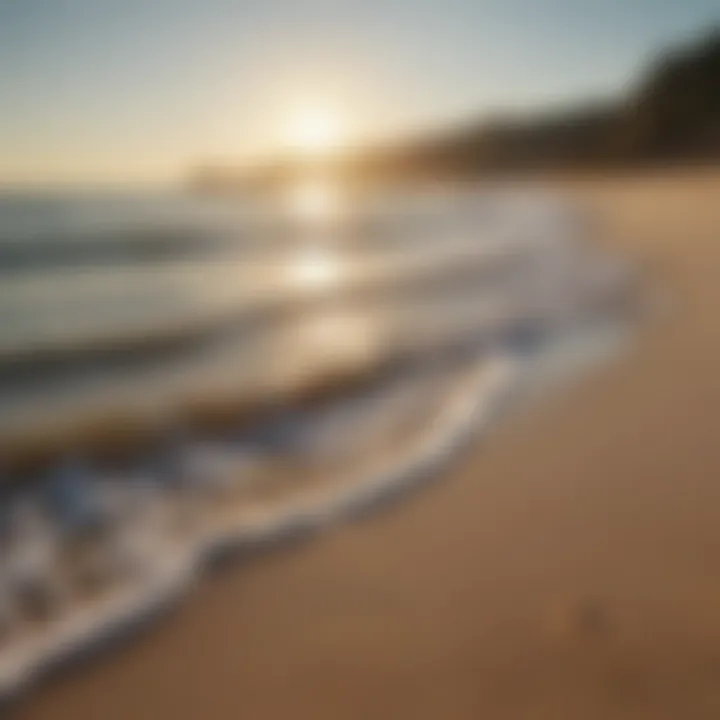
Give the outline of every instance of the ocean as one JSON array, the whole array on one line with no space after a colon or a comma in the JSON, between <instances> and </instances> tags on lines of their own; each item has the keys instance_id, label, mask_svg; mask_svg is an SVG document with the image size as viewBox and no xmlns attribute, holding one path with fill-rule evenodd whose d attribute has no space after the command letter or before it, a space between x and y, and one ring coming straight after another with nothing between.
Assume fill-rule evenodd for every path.
<instances>
[{"instance_id":1,"label":"ocean","mask_svg":"<svg viewBox=\"0 0 720 720\"><path fill-rule=\"evenodd\" d=\"M569 358L630 318L634 291L631 268L601 245L587 217L561 199L532 193L444 187L360 193L309 180L273 197L214 197L172 193L17 193L0 197L0 543L0 696L16 690L62 658L122 628L182 593L216 551L256 545L361 513L436 472L458 448L486 426L502 399L518 393L541 358Z\"/></svg>"},{"instance_id":2,"label":"ocean","mask_svg":"<svg viewBox=\"0 0 720 720\"><path fill-rule=\"evenodd\" d=\"M201 197L171 193L17 194L0 199L0 431L88 411L96 413L166 407L182 394L253 390L290 381L299 373L323 372L346 363L359 365L416 343L444 342L440 337L489 320L498 296L488 286L502 282L498 273L478 283L478 274L493 253L512 260L512 246L524 241L520 207L503 211L501 198L482 197L476 192L427 191L347 201L313 186L284 202Z\"/></svg>"}]
</instances>

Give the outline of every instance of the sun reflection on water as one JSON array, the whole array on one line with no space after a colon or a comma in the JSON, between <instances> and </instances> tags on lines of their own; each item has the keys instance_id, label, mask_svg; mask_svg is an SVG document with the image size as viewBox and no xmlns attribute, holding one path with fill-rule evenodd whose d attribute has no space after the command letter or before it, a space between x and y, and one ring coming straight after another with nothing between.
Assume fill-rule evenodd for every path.
<instances>
[{"instance_id":1,"label":"sun reflection on water","mask_svg":"<svg viewBox=\"0 0 720 720\"><path fill-rule=\"evenodd\" d=\"M342 269L339 257L328 247L304 247L293 260L290 269L291 279L298 285L309 290L325 290L336 286L342 280Z\"/></svg>"},{"instance_id":2,"label":"sun reflection on water","mask_svg":"<svg viewBox=\"0 0 720 720\"><path fill-rule=\"evenodd\" d=\"M344 207L341 194L338 187L329 181L318 179L304 179L293 185L289 190L286 197L286 206L292 219L302 224L320 228L336 224L341 218Z\"/></svg>"},{"instance_id":3,"label":"sun reflection on water","mask_svg":"<svg viewBox=\"0 0 720 720\"><path fill-rule=\"evenodd\" d=\"M337 288L345 278L347 268L343 258L344 199L337 183L315 176L302 178L289 187L285 195L285 206L296 232L296 249L290 257L288 281L306 291L328 291Z\"/></svg>"}]
</instances>

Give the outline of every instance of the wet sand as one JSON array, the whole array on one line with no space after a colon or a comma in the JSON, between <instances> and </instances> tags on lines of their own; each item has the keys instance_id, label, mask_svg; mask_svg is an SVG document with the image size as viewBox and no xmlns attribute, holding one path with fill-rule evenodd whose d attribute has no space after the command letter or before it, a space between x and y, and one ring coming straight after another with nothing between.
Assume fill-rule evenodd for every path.
<instances>
[{"instance_id":1,"label":"wet sand","mask_svg":"<svg viewBox=\"0 0 720 720\"><path fill-rule=\"evenodd\" d=\"M175 611L133 641L53 677L15 707L11 715L28 720L197 720L201 718L308 719L422 718L687 719L720 717L720 309L720 175L580 180L568 188L597 210L609 242L647 262L650 277L669 292L674 301L671 315L642 334L626 356L576 384L509 415L438 482L361 521L215 571Z\"/></svg>"}]
</instances>

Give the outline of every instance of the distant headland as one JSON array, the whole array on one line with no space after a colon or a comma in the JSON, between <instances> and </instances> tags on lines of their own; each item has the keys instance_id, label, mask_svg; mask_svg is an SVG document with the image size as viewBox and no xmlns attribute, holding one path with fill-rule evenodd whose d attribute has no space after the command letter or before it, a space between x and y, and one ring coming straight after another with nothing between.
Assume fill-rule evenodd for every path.
<instances>
[{"instance_id":1,"label":"distant headland","mask_svg":"<svg viewBox=\"0 0 720 720\"><path fill-rule=\"evenodd\" d=\"M717 162L720 158L720 27L698 40L662 53L625 95L612 100L531 116L505 116L482 120L410 140L338 153L321 161L285 156L242 170L230 165L206 164L190 172L189 184L192 189L207 192L263 191L279 187L312 170L352 183L433 180L474 179L499 173L556 170L610 169L660 164Z\"/></svg>"}]
</instances>

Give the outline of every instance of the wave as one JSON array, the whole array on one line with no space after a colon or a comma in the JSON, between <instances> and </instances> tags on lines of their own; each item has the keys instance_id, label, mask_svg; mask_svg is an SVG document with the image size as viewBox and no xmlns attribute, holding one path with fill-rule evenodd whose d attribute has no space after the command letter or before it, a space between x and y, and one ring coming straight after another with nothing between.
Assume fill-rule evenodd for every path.
<instances>
[{"instance_id":1,"label":"wave","mask_svg":"<svg viewBox=\"0 0 720 720\"><path fill-rule=\"evenodd\" d=\"M514 377L514 365L506 358L481 357L461 372L457 372L418 403L418 385L408 386L393 395L384 390L382 408L365 408L365 414L345 428L344 438L357 438L359 430L373 429L378 419L393 416L387 405L394 403L406 427L408 415L414 419L402 440L380 453L360 453L370 459L358 467L352 462L344 468L330 469L324 482L301 482L296 476L290 486L281 483L280 494L266 474L263 478L259 500L252 490L253 465L240 442L222 456L223 481L218 474L217 453L210 463L187 466L188 459L202 450L202 445L183 444L184 465L162 465L173 477L132 484L126 479L110 486L98 478L98 492L114 506L113 565L124 579L106 595L85 602L78 600L33 634L28 628L0 643L0 696L16 692L63 659L128 629L148 615L166 606L186 590L213 556L229 549L252 548L302 531L313 530L344 517L353 516L437 469L477 428L485 424ZM171 530L165 521L181 510L186 520L179 530ZM336 414L324 426L336 429L330 444L338 443ZM36 533L34 542L43 544L43 531L25 517ZM130 520L119 510L129 501L134 509ZM425 422L418 423L418 411L424 407ZM183 473L193 476L190 485L182 480ZM91 489L85 483L82 496L88 498ZM250 486L250 495L241 491ZM310 418L301 425L307 428Z\"/></svg>"},{"instance_id":2,"label":"wave","mask_svg":"<svg viewBox=\"0 0 720 720\"><path fill-rule=\"evenodd\" d=\"M348 386L311 406L274 407L248 425L240 423L235 409L231 431L205 433L189 427L177 435L160 434L145 450L114 466L88 462L78 454L17 487L5 488L2 507L16 512L5 516L5 538L14 537L16 544L4 547L6 561L0 574L0 600L8 600L2 593L25 583L45 600L40 618L22 621L6 612L9 605L0 602L0 619L6 632L0 638L0 701L9 699L58 665L108 640L120 638L173 603L193 586L212 560L231 551L253 551L321 529L337 521L355 519L433 476L480 431L486 429L497 413L548 380L554 384L570 370L589 366L621 347L626 324L610 318L608 323L538 344L530 354L510 343L503 348L467 347L456 353L414 363L404 360L353 389ZM37 510L53 511L51 524ZM74 550L69 556L61 548L70 541ZM74 594L59 581L76 584Z\"/></svg>"},{"instance_id":3,"label":"wave","mask_svg":"<svg viewBox=\"0 0 720 720\"><path fill-rule=\"evenodd\" d=\"M393 304L411 296L419 300L470 292L480 296L486 283L498 283L513 270L516 260L511 253L494 254L476 251L451 254L434 251L394 262L356 264L352 271L344 275L340 283L329 282L328 287L307 285L304 280L291 278L283 282L268 282L267 287L250 297L242 295L214 310L185 310L182 315L157 322L129 324L107 332L64 334L57 337L47 334L26 338L22 342L0 346L0 386L19 388L23 382L35 382L53 376L65 380L71 375L81 375L100 366L127 368L149 365L185 353L198 352L210 345L245 336L249 338L256 330L280 322L292 322L306 314L334 306L377 307L390 308ZM224 283L231 283L231 275L226 272L219 279Z\"/></svg>"},{"instance_id":4,"label":"wave","mask_svg":"<svg viewBox=\"0 0 720 720\"><path fill-rule=\"evenodd\" d=\"M97 231L86 234L75 232L64 234L55 232L30 238L0 240L0 274L16 274L21 271L53 270L67 268L79 268L103 265L144 265L170 261L184 258L203 257L213 254L218 254L231 248L232 244L226 235L184 225L177 226ZM240 238L236 237L233 244L240 246Z\"/></svg>"}]
</instances>

